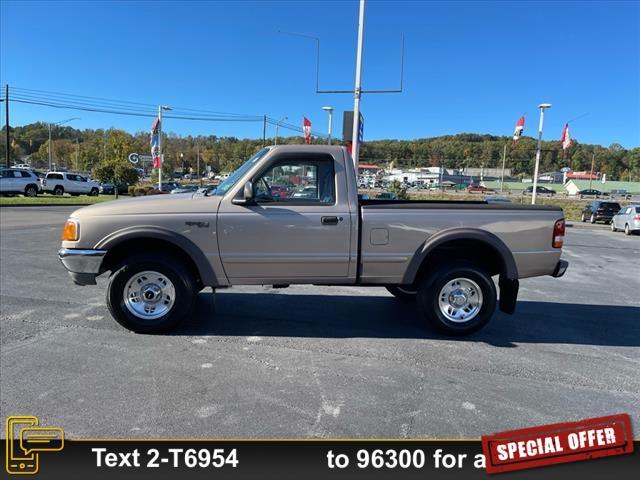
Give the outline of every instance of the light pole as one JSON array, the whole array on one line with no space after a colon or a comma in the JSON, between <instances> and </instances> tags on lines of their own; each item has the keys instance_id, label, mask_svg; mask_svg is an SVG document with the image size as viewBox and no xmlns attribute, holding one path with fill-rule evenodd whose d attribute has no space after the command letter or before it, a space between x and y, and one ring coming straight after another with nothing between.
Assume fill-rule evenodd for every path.
<instances>
[{"instance_id":1,"label":"light pole","mask_svg":"<svg viewBox=\"0 0 640 480\"><path fill-rule=\"evenodd\" d=\"M52 150L51 146L52 140L52 126L58 126L73 120L79 120L79 117L73 117L68 119L54 123L48 123L48 134L49 138L48 145L49 169L50 172L52 169Z\"/></svg>"},{"instance_id":2,"label":"light pole","mask_svg":"<svg viewBox=\"0 0 640 480\"><path fill-rule=\"evenodd\" d=\"M172 110L170 106L158 105L158 144L159 156L160 160L159 165L158 190L161 191L162 185L162 165L163 161L162 152L162 110Z\"/></svg>"},{"instance_id":3,"label":"light pole","mask_svg":"<svg viewBox=\"0 0 640 480\"><path fill-rule=\"evenodd\" d=\"M277 145L278 137L279 126L281 122L288 120L288 118L289 117L285 116L283 118L276 122L276 124L275 139L274 144Z\"/></svg>"},{"instance_id":4,"label":"light pole","mask_svg":"<svg viewBox=\"0 0 640 480\"><path fill-rule=\"evenodd\" d=\"M328 113L328 145L332 145L332 116L334 108L335 107L325 106L321 108Z\"/></svg>"},{"instance_id":5,"label":"light pole","mask_svg":"<svg viewBox=\"0 0 640 480\"><path fill-rule=\"evenodd\" d=\"M543 103L538 106L540 110L539 128L536 155L534 174L533 182L532 201L532 205L535 205L536 202L537 184L539 170L539 166L541 154L541 147L543 127L544 117L544 113L545 109L551 108L552 104L548 103Z\"/></svg>"},{"instance_id":6,"label":"light pole","mask_svg":"<svg viewBox=\"0 0 640 480\"><path fill-rule=\"evenodd\" d=\"M365 0L360 0L359 7L358 33L356 61L355 83L354 94L354 108L352 140L352 156L355 174L357 177L359 170L358 166L359 160L359 129L360 101L362 90L361 85L362 63L364 35L365 9Z\"/></svg>"}]
</instances>

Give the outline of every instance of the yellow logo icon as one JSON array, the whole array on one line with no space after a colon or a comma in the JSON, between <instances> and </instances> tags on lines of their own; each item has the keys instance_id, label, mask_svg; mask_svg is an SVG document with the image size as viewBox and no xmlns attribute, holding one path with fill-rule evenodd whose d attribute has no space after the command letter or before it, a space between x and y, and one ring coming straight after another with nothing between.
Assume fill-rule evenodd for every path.
<instances>
[{"instance_id":1,"label":"yellow logo icon","mask_svg":"<svg viewBox=\"0 0 640 480\"><path fill-rule=\"evenodd\" d=\"M34 474L38 472L39 466L39 453L61 451L64 446L64 432L62 428L52 427L40 427L37 416L8 416L6 422L6 471L10 474Z\"/></svg>"}]
</instances>

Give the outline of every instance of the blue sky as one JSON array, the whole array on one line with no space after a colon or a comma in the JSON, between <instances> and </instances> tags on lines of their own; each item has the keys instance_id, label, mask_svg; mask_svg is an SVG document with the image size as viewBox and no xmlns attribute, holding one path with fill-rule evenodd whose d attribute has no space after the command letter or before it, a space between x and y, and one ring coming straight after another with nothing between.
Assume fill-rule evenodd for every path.
<instances>
[{"instance_id":1,"label":"blue sky","mask_svg":"<svg viewBox=\"0 0 640 480\"><path fill-rule=\"evenodd\" d=\"M525 135L536 136L539 102L554 103L545 118L545 140L559 139L563 123L587 113L572 124L572 136L585 143L640 145L640 5L636 2L409 2L367 1L363 85L367 89L394 88L398 86L400 34L406 34L404 93L391 95L364 95L361 105L365 118L365 139L426 137L463 132L511 135L518 116L527 114ZM314 130L326 132L327 120L322 105L335 106L334 136L341 135L341 112L353 108L353 95L315 94L315 48L312 40L277 33L281 30L305 33L321 38L320 89L353 89L358 7L357 1L321 2L307 0L278 2L1 2L0 83L16 87L199 109L289 118L290 123L301 124L303 114L312 120ZM82 128L117 127L133 132L149 129L150 119L65 110L15 103L11 105L11 124L19 125L38 120L57 121L79 115L71 125ZM207 134L261 137L262 124L166 120L164 129L181 134Z\"/></svg>"}]
</instances>

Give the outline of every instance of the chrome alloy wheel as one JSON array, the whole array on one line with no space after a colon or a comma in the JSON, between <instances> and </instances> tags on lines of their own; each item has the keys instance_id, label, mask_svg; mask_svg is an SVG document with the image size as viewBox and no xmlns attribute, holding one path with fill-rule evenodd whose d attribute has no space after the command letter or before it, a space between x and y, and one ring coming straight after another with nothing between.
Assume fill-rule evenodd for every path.
<instances>
[{"instance_id":1,"label":"chrome alloy wheel","mask_svg":"<svg viewBox=\"0 0 640 480\"><path fill-rule=\"evenodd\" d=\"M447 282L441 289L438 299L438 304L440 311L445 318L451 322L460 323L468 322L477 316L481 309L483 304L483 298L481 289L477 283L467 278L457 278Z\"/></svg>"},{"instance_id":2,"label":"chrome alloy wheel","mask_svg":"<svg viewBox=\"0 0 640 480\"><path fill-rule=\"evenodd\" d=\"M126 284L123 291L123 299L126 307L132 314L141 319L146 320L153 320L161 317L168 313L174 305L175 299L175 289L173 283L163 274L153 271L143 271L132 276Z\"/></svg>"}]
</instances>

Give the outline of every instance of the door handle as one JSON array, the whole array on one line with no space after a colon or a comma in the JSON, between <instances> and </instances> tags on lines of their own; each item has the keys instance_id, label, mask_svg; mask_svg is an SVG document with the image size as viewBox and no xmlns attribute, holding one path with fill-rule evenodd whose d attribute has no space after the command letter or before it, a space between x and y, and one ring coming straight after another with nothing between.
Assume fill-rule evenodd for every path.
<instances>
[{"instance_id":1,"label":"door handle","mask_svg":"<svg viewBox=\"0 0 640 480\"><path fill-rule=\"evenodd\" d=\"M325 216L321 217L321 223L324 225L337 225L339 221L338 217L336 216Z\"/></svg>"}]
</instances>

